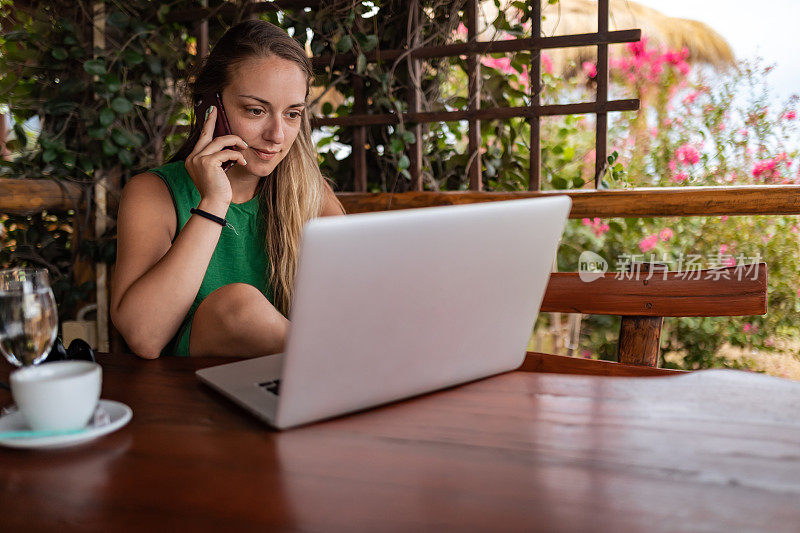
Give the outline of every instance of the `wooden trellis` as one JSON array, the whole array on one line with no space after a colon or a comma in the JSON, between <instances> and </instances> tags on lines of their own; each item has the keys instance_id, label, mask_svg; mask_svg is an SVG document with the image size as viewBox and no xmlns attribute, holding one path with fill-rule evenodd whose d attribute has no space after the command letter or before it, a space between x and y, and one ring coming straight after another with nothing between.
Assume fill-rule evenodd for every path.
<instances>
[{"instance_id":1,"label":"wooden trellis","mask_svg":"<svg viewBox=\"0 0 800 533\"><path fill-rule=\"evenodd\" d=\"M417 46L420 0L409 0L410 12L408 34L413 37L404 50L376 50L365 54L367 62L392 61L402 58L406 60L411 85L407 103L408 111L400 116L394 113L370 114L363 90L363 79L353 72L354 101L353 114L342 117L317 118L312 121L314 127L341 126L354 128L352 154L355 192L367 192L366 126L398 124L402 120L417 139L421 139L421 124L468 120L468 148L470 157L467 171L470 191L483 190L480 153L481 142L480 120L528 117L530 124L530 150L529 191L541 191L540 120L543 116L578 114L596 114L596 143L595 188L604 173L607 150L607 116L609 112L638 110L640 101L633 99L608 101L608 44L639 41L641 37L640 29L608 32L609 0L598 0L598 31L594 33L546 37L541 36L541 2L536 0L531 1L532 37L500 41L481 42L476 40L479 12L479 0L466 0L465 13L468 42L434 46ZM541 53L546 49L586 46L597 46L597 94L596 101L561 105L541 105ZM531 51L530 85L531 97L530 106L500 108L481 108L480 56L491 53L512 53L520 51ZM467 54L468 104L466 109L452 111L420 112L420 84L421 62L426 59L462 56ZM268 9L299 9L319 6L319 0L286 0L277 2L248 4L244 10L246 17ZM418 142L409 147L411 190L422 191L422 145ZM313 57L314 68L335 67L354 67L357 57L352 54ZM213 13L206 9L192 13L204 17L198 28L198 53L202 56L208 53L208 17ZM174 18L184 20L190 13L180 12Z\"/></svg>"}]
</instances>

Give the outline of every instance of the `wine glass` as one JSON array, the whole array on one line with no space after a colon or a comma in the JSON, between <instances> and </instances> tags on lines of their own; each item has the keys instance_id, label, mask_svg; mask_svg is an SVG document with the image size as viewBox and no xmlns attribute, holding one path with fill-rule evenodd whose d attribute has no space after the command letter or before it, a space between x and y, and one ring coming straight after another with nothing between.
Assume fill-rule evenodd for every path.
<instances>
[{"instance_id":1,"label":"wine glass","mask_svg":"<svg viewBox=\"0 0 800 533\"><path fill-rule=\"evenodd\" d=\"M27 366L37 364L46 358L56 338L58 322L56 304L49 280L48 272L43 269L11 269L0 271L0 353L11 363L16 366Z\"/></svg>"}]
</instances>

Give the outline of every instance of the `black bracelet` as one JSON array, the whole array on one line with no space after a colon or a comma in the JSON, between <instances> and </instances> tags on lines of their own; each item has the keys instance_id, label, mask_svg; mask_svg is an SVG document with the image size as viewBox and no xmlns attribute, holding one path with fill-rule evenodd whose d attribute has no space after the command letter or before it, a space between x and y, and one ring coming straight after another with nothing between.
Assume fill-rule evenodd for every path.
<instances>
[{"instance_id":1,"label":"black bracelet","mask_svg":"<svg viewBox=\"0 0 800 533\"><path fill-rule=\"evenodd\" d=\"M191 214L196 214L207 219L217 223L224 227L228 226L227 225L227 221L225 218L221 218L211 213L195 208L191 208L190 211Z\"/></svg>"}]
</instances>

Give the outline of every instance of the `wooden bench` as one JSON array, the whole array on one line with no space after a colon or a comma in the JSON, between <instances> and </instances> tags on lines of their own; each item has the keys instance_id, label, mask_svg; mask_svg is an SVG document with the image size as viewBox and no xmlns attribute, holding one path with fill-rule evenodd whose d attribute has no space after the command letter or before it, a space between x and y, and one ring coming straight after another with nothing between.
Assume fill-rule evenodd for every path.
<instances>
[{"instance_id":1,"label":"wooden bench","mask_svg":"<svg viewBox=\"0 0 800 533\"><path fill-rule=\"evenodd\" d=\"M661 329L664 317L748 316L765 314L767 309L767 267L764 262L750 265L733 266L710 270L700 270L683 272L649 271L645 267L638 272L607 273L593 281L582 281L579 273L552 273L540 311L551 312L613 315L622 316L618 346L618 363L586 360L530 352L521 370L609 375L650 375L674 372L657 368L660 346Z\"/></svg>"}]
</instances>

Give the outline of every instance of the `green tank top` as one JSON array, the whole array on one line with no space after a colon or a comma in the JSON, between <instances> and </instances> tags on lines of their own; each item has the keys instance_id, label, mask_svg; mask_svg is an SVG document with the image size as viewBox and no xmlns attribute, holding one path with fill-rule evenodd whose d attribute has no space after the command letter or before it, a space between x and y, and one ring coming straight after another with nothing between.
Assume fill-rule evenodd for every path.
<instances>
[{"instance_id":1,"label":"green tank top","mask_svg":"<svg viewBox=\"0 0 800 533\"><path fill-rule=\"evenodd\" d=\"M193 317L201 302L211 293L222 286L233 283L243 283L251 285L260 290L270 302L274 302L272 292L268 285L268 274L269 262L265 247L265 236L264 217L260 213L258 197L241 204L231 203L226 216L229 226L222 229L221 235L210 261L200 288L184 321L175 336L163 350L162 355L189 356L189 342ZM177 218L175 238L191 216L189 209L197 206L200 201L200 195L186 169L183 161L177 161L149 171L159 176L166 184L171 194Z\"/></svg>"}]
</instances>

